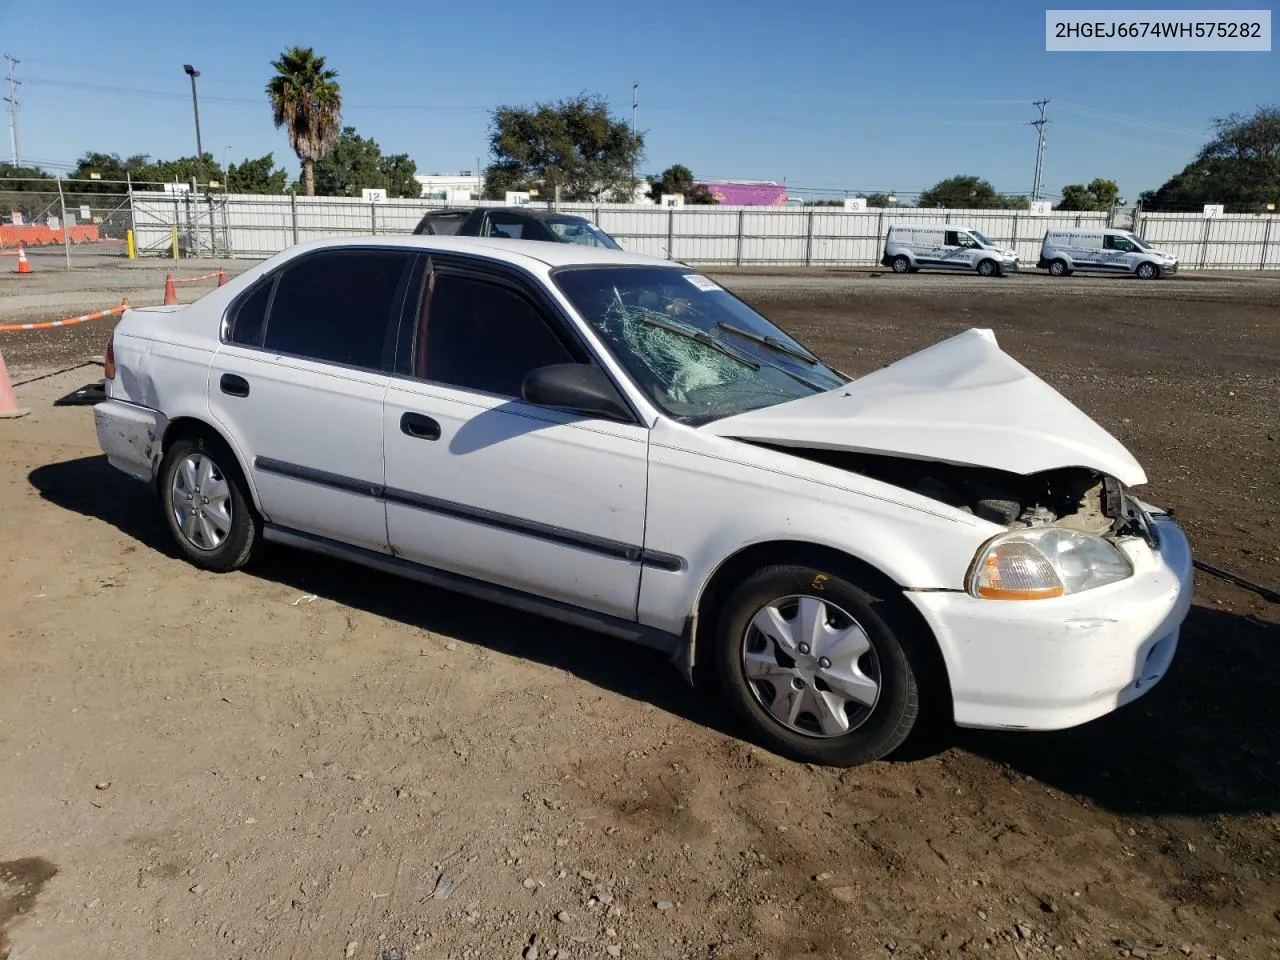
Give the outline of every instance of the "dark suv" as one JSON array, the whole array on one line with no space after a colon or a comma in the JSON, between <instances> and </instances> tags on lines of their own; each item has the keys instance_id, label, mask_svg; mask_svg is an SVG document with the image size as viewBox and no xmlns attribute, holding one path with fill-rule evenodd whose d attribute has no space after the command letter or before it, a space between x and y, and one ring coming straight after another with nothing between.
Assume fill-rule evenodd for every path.
<instances>
[{"instance_id":1,"label":"dark suv","mask_svg":"<svg viewBox=\"0 0 1280 960\"><path fill-rule=\"evenodd\" d=\"M619 250L623 249L614 239L585 217L524 207L495 207L468 209L446 209L427 213L412 232L417 235L448 235L532 240L581 244Z\"/></svg>"}]
</instances>

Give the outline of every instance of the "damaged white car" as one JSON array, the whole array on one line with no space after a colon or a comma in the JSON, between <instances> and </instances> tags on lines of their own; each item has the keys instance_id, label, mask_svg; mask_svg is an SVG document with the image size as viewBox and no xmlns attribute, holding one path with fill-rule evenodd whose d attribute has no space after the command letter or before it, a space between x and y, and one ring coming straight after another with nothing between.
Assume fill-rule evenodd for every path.
<instances>
[{"instance_id":1,"label":"damaged white car","mask_svg":"<svg viewBox=\"0 0 1280 960\"><path fill-rule=\"evenodd\" d=\"M1144 694L1169 668L1192 594L1189 544L1171 518L1130 493L1147 478L1124 446L999 348L990 331L970 330L864 377L850 380L710 279L682 264L576 245L417 236L304 243L277 255L189 306L129 309L114 332L107 354L107 400L94 408L100 445L113 465L154 486L176 543L195 565L221 572L244 566L261 539L317 551L589 627L606 636L662 648L690 679L708 667L755 739L792 758L848 766L886 755L903 742L924 709L941 710L963 726L1047 730L1083 723Z\"/></svg>"}]
</instances>

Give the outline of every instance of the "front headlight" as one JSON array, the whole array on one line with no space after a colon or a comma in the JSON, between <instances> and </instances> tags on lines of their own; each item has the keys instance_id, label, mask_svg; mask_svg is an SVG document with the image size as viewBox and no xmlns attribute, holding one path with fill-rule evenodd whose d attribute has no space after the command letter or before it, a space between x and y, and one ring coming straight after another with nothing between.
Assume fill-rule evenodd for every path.
<instances>
[{"instance_id":1,"label":"front headlight","mask_svg":"<svg viewBox=\"0 0 1280 960\"><path fill-rule=\"evenodd\" d=\"M967 582L968 592L975 597L1008 600L1046 599L1076 593L1127 578L1132 575L1132 567L1127 557L1108 541L1094 535L1057 527L1040 527L1002 535L986 544L976 557Z\"/></svg>"}]
</instances>

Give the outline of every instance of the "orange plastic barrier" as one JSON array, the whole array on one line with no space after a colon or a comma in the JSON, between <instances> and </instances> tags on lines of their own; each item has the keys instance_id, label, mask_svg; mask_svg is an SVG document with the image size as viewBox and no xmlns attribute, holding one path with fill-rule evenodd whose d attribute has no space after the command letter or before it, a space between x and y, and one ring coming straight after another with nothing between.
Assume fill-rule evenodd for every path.
<instances>
[{"instance_id":1,"label":"orange plastic barrier","mask_svg":"<svg viewBox=\"0 0 1280 960\"><path fill-rule=\"evenodd\" d=\"M63 227L55 230L46 226L36 225L13 226L9 225L0 225L0 247L16 247L20 241L28 246L36 246L65 243ZM93 224L74 225L67 228L72 243L95 242L101 239L98 225Z\"/></svg>"}]
</instances>

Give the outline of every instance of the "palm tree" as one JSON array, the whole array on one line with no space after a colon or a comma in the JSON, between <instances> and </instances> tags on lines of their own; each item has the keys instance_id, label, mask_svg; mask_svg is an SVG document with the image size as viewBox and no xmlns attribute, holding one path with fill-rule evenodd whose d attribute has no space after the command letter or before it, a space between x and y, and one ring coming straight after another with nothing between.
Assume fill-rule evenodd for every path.
<instances>
[{"instance_id":1,"label":"palm tree","mask_svg":"<svg viewBox=\"0 0 1280 960\"><path fill-rule=\"evenodd\" d=\"M277 71L266 86L276 128L286 127L289 143L301 162L303 184L306 196L315 196L314 164L335 145L341 128L341 94L336 71L326 68L325 58L316 56L312 48L290 47L272 65Z\"/></svg>"}]
</instances>

